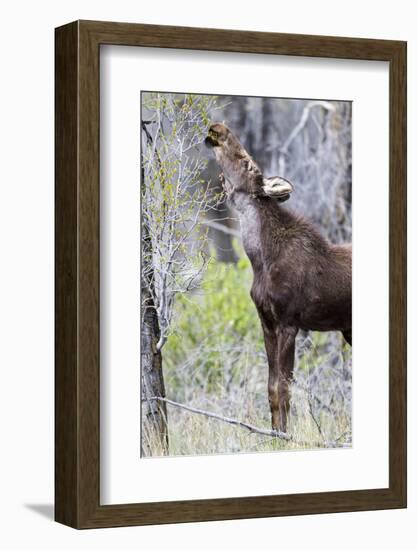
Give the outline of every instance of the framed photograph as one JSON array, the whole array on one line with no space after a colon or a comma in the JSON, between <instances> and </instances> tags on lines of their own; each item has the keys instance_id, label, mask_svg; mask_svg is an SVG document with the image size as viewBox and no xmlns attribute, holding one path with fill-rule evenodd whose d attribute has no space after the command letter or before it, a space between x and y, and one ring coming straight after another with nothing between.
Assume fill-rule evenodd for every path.
<instances>
[{"instance_id":1,"label":"framed photograph","mask_svg":"<svg viewBox=\"0 0 417 550\"><path fill-rule=\"evenodd\" d=\"M406 507L406 42L85 21L77 21L56 29L56 502L55 520L76 528L91 528L398 508Z\"/></svg>"}]
</instances>

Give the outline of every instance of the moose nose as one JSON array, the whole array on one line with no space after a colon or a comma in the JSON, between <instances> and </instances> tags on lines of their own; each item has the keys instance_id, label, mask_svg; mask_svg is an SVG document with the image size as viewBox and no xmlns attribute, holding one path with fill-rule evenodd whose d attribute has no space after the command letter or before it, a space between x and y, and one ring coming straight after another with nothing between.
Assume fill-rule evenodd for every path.
<instances>
[{"instance_id":1,"label":"moose nose","mask_svg":"<svg viewBox=\"0 0 417 550\"><path fill-rule=\"evenodd\" d=\"M206 146L210 148L214 146L215 144L209 134L205 139L204 142Z\"/></svg>"}]
</instances>

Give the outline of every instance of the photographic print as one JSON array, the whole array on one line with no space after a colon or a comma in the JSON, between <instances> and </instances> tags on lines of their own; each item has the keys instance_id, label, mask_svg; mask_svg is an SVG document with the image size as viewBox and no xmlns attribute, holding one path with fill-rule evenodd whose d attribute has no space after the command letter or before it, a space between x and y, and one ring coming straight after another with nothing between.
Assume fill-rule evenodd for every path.
<instances>
[{"instance_id":1,"label":"photographic print","mask_svg":"<svg viewBox=\"0 0 417 550\"><path fill-rule=\"evenodd\" d=\"M141 457L277 451L351 446L352 368L351 285L352 185L352 105L350 101L199 95L158 92L141 92Z\"/></svg>"}]
</instances>

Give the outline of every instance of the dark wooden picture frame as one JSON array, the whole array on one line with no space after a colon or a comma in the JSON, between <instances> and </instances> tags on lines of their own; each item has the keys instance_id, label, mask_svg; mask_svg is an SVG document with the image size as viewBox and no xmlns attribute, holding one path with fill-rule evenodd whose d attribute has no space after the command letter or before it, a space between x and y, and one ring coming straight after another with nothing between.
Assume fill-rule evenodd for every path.
<instances>
[{"instance_id":1,"label":"dark wooden picture frame","mask_svg":"<svg viewBox=\"0 0 417 550\"><path fill-rule=\"evenodd\" d=\"M103 22L77 21L56 29L56 97L55 101L56 117L56 260L55 475L55 521L77 528L91 528L306 514L401 508L406 507L406 42L393 41L252 32ZM384 61L389 62L390 109L389 122L389 403L389 488L318 493L116 505L100 505L100 446L99 265L99 97L99 66L100 46L106 44L266 54Z\"/></svg>"}]
</instances>

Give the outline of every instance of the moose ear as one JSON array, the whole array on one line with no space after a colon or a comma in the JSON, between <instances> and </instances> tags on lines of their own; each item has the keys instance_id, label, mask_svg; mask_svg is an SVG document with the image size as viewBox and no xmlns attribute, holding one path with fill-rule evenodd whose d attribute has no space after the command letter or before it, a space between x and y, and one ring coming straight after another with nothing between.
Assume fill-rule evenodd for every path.
<instances>
[{"instance_id":1,"label":"moose ear","mask_svg":"<svg viewBox=\"0 0 417 550\"><path fill-rule=\"evenodd\" d=\"M263 178L262 188L265 195L277 199L281 202L288 200L293 189L292 185L289 181L281 177L275 176L268 178Z\"/></svg>"}]
</instances>

